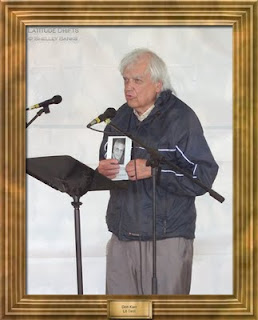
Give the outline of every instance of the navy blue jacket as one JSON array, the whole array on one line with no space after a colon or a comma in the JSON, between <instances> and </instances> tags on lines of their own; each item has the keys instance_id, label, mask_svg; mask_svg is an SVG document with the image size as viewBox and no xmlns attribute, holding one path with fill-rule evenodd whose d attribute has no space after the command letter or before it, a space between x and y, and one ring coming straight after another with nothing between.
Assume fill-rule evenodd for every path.
<instances>
[{"instance_id":1,"label":"navy blue jacket","mask_svg":"<svg viewBox=\"0 0 258 320\"><path fill-rule=\"evenodd\" d=\"M159 150L160 154L181 168L185 169L204 184L210 188L218 172L218 167L205 140L200 122L193 110L175 96L169 90L161 93L155 103L155 107L147 118L140 123L132 110L127 104L122 105L118 110L112 122L123 131L131 134L145 145ZM184 237L190 239L195 238L195 226L196 220L195 197L206 193L203 189L181 174L172 170L169 166L162 164L158 176L156 195L157 207L156 230L158 239L174 237ZM121 240L152 240L152 178L135 181L129 181L128 190L111 190L106 219L109 231L113 233ZM132 152L132 158L150 159L146 150L133 143ZM100 159L106 159L107 135L105 133L100 149ZM121 135L108 124L105 130L112 135Z\"/></svg>"}]
</instances>

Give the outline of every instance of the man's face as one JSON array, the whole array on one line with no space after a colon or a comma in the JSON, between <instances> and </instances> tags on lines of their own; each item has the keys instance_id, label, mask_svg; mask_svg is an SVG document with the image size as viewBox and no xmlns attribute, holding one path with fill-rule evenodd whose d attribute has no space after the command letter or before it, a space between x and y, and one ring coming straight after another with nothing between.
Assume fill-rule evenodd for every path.
<instances>
[{"instance_id":1,"label":"man's face","mask_svg":"<svg viewBox=\"0 0 258 320\"><path fill-rule=\"evenodd\" d=\"M136 110L140 114L144 113L147 110L153 105L156 99L157 94L161 91L162 83L160 82L154 83L151 79L150 74L147 70L148 62L148 57L143 56L135 63L126 67L123 74L124 82L124 91L126 100L129 106Z\"/></svg>"},{"instance_id":2,"label":"man's face","mask_svg":"<svg viewBox=\"0 0 258 320\"><path fill-rule=\"evenodd\" d=\"M113 158L117 159L119 162L123 154L123 152L125 148L125 147L124 143L119 142L115 142L114 144L113 153Z\"/></svg>"}]
</instances>

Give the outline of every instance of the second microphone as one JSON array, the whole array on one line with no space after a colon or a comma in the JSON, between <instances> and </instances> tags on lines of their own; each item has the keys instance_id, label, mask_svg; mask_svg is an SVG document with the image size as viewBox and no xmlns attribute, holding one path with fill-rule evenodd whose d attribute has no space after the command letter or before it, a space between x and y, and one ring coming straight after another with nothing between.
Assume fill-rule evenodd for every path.
<instances>
[{"instance_id":1,"label":"second microphone","mask_svg":"<svg viewBox=\"0 0 258 320\"><path fill-rule=\"evenodd\" d=\"M89 128L94 125L103 121L107 121L106 120L114 118L116 114L116 110L113 108L107 108L105 112L97 117L98 118L93 119L87 126L87 128Z\"/></svg>"}]
</instances>

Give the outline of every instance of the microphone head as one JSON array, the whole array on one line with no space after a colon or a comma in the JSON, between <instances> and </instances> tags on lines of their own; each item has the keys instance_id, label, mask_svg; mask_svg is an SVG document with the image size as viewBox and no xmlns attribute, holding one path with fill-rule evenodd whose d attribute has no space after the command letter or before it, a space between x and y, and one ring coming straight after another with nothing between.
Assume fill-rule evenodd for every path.
<instances>
[{"instance_id":1,"label":"microphone head","mask_svg":"<svg viewBox=\"0 0 258 320\"><path fill-rule=\"evenodd\" d=\"M104 112L103 116L103 120L101 121L103 121L109 118L110 119L114 118L116 114L117 111L113 108L106 108L108 109Z\"/></svg>"},{"instance_id":2,"label":"microphone head","mask_svg":"<svg viewBox=\"0 0 258 320\"><path fill-rule=\"evenodd\" d=\"M54 104L58 104L62 101L62 97L60 95L56 95L51 99L51 103Z\"/></svg>"},{"instance_id":3,"label":"microphone head","mask_svg":"<svg viewBox=\"0 0 258 320\"><path fill-rule=\"evenodd\" d=\"M89 123L87 126L87 128L91 128L91 126L92 126L103 121L106 121L107 119L111 119L115 117L116 113L116 110L113 108L107 108L105 112L104 113L100 115Z\"/></svg>"}]
</instances>

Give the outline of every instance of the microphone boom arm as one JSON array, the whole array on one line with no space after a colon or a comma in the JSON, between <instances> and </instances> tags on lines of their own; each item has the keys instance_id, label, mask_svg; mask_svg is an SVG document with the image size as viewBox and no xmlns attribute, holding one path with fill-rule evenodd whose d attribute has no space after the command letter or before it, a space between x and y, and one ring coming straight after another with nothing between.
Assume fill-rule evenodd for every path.
<instances>
[{"instance_id":1,"label":"microphone boom arm","mask_svg":"<svg viewBox=\"0 0 258 320\"><path fill-rule=\"evenodd\" d=\"M155 149L149 147L145 145L137 139L132 135L124 132L118 127L111 122L108 124L112 127L117 131L128 137L133 141L140 145L141 147L145 148L150 155L153 161L156 162L166 164L172 169L182 174L188 178L193 182L202 188L209 193L211 197L212 197L221 203L223 203L225 199L225 198L215 191L202 183L199 179L195 178L193 178L193 176L183 169L167 160Z\"/></svg>"}]
</instances>

